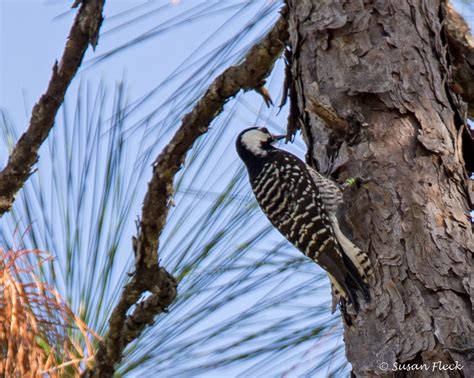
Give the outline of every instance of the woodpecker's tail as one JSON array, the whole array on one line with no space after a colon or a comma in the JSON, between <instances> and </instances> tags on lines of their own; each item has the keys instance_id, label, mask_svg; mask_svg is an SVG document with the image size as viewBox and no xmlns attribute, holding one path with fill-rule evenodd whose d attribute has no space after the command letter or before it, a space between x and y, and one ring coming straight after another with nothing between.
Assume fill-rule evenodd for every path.
<instances>
[{"instance_id":1,"label":"woodpecker's tail","mask_svg":"<svg viewBox=\"0 0 474 378\"><path fill-rule=\"evenodd\" d=\"M332 313L334 313L336 309L337 304L345 302L347 302L349 299L343 288L342 288L334 277L334 276L329 273L328 272L328 276L330 281L333 297L331 312Z\"/></svg>"},{"instance_id":2,"label":"woodpecker's tail","mask_svg":"<svg viewBox=\"0 0 474 378\"><path fill-rule=\"evenodd\" d=\"M345 255L349 258L356 269L366 284L368 284L369 278L373 273L371 265L368 256L345 236L340 229L337 219L335 217L331 217L331 221L334 232L337 240Z\"/></svg>"},{"instance_id":3,"label":"woodpecker's tail","mask_svg":"<svg viewBox=\"0 0 474 378\"><path fill-rule=\"evenodd\" d=\"M370 294L368 288L368 286L361 277L350 259L342 252L342 260L345 267L344 271L333 272L337 275L335 276L329 273L328 274L331 284L332 289L334 294L332 308L333 313L338 302L342 305L350 302L353 306L355 311L358 312L360 308L357 293L361 293L366 301L370 302Z\"/></svg>"},{"instance_id":4,"label":"woodpecker's tail","mask_svg":"<svg viewBox=\"0 0 474 378\"><path fill-rule=\"evenodd\" d=\"M370 294L368 288L369 278L372 274L372 269L367 255L363 252L343 234L335 217L331 219L334 233L341 249L343 262L346 269L343 280L339 279L339 281L332 275L329 277L333 288L333 292L338 302L344 303L348 302L353 304L355 310L358 311L359 305L356 292L361 292L366 301L370 301ZM335 308L335 303L333 303L333 312Z\"/></svg>"}]
</instances>

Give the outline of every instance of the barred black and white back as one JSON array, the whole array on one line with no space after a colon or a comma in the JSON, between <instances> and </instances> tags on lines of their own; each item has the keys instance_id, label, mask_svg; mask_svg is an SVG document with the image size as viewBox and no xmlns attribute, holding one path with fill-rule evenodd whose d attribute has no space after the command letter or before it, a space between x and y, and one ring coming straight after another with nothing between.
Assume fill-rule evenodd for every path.
<instances>
[{"instance_id":1,"label":"barred black and white back","mask_svg":"<svg viewBox=\"0 0 474 378\"><path fill-rule=\"evenodd\" d=\"M328 272L336 297L353 304L355 309L359 308L356 292L360 292L366 300L370 300L368 289L368 278L371 273L370 263L366 255L347 238L340 229L337 217L337 208L343 199L339 186L321 175L298 158L289 152L275 148L272 143L281 138L271 135L266 128L251 128L240 133L236 142L237 151L247 168L252 189L260 206L272 224L294 245L307 256L315 261Z\"/></svg>"}]
</instances>

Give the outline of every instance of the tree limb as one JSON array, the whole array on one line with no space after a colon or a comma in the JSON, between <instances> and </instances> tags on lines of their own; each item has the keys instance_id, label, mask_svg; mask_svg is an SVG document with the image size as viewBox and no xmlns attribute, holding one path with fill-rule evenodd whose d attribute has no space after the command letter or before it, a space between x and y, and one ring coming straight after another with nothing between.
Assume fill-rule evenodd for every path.
<instances>
[{"instance_id":1,"label":"tree limb","mask_svg":"<svg viewBox=\"0 0 474 378\"><path fill-rule=\"evenodd\" d=\"M32 167L38 161L38 150L48 135L54 124L56 113L63 102L66 91L81 64L89 43L94 47L97 43L98 33L103 19L102 12L105 0L89 0L81 5L73 23L60 63L55 62L51 78L46 91L33 108L28 130L21 136L9 158L7 165L0 173L0 216L9 210L13 204L16 193L20 190L30 175Z\"/></svg>"},{"instance_id":2,"label":"tree limb","mask_svg":"<svg viewBox=\"0 0 474 378\"><path fill-rule=\"evenodd\" d=\"M453 89L460 94L463 99L468 105L468 116L474 119L474 39L469 31L469 27L462 17L454 8L450 2L444 2L444 9L445 17L444 17L447 40L452 59L453 73L453 79L457 86Z\"/></svg>"},{"instance_id":3,"label":"tree limb","mask_svg":"<svg viewBox=\"0 0 474 378\"><path fill-rule=\"evenodd\" d=\"M114 365L121 360L123 351L128 344L137 338L142 330L148 325L152 324L156 315L164 311L175 300L177 283L173 277L158 265L158 257L159 237L164 227L173 194L173 179L184 162L187 153L199 137L208 131L210 123L223 109L226 102L241 90L256 90L262 87L276 60L281 53L288 37L286 15L286 9L283 8L281 17L267 35L249 51L241 64L229 68L216 78L191 112L185 115L179 128L169 143L154 161L152 178L148 185L148 190L145 196L138 236L134 240L134 250L136 255L135 272L131 280L124 288L120 299L110 316L108 332L99 346L92 369L85 372L84 376L103 377L111 377L114 372ZM136 303L145 292L151 293L145 301ZM136 304L131 316L126 314Z\"/></svg>"}]
</instances>

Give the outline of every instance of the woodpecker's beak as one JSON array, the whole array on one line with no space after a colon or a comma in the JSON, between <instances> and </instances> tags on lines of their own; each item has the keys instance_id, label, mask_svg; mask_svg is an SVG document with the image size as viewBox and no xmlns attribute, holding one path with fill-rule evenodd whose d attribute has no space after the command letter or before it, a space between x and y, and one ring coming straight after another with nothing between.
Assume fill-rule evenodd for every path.
<instances>
[{"instance_id":1,"label":"woodpecker's beak","mask_svg":"<svg viewBox=\"0 0 474 378\"><path fill-rule=\"evenodd\" d=\"M286 138L286 135L272 135L274 134L271 135L272 139L272 143L283 139Z\"/></svg>"}]
</instances>

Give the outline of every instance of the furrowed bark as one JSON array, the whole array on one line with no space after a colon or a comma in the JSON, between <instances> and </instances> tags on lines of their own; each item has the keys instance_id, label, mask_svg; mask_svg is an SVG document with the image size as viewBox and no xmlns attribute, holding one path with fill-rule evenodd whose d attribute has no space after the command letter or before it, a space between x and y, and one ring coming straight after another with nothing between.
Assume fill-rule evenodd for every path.
<instances>
[{"instance_id":1,"label":"furrowed bark","mask_svg":"<svg viewBox=\"0 0 474 378\"><path fill-rule=\"evenodd\" d=\"M159 236L164 228L173 194L173 180L185 160L186 155L198 138L208 131L210 123L223 109L226 102L241 90L261 89L276 60L281 53L288 36L285 9L280 18L267 35L248 52L244 61L240 64L229 68L216 78L191 112L185 115L179 128L169 143L159 155L153 166L153 174L143 203L139 232L134 241L134 249L136 256L135 272L130 282L124 287L120 300L110 316L108 332L99 346L92 369L85 372L84 376L103 377L111 377L115 371L114 366L121 360L123 351L128 344L137 338L142 330L147 326L153 324L155 316L164 311L174 301L177 291L177 284L174 278L158 265ZM143 293L151 293L145 301L136 303ZM135 303L135 309L131 315L126 314Z\"/></svg>"},{"instance_id":2,"label":"furrowed bark","mask_svg":"<svg viewBox=\"0 0 474 378\"><path fill-rule=\"evenodd\" d=\"M384 374L388 376L467 376L473 371L474 299L472 256L474 241L469 215L468 176L465 167L473 163L463 149L464 111L452 88L450 57L444 37L442 3L434 0L351 1L289 0L289 26L292 55L291 75L294 81L293 101L297 106L292 115L298 118L308 150L308 161L324 172L337 172L339 179L361 176L372 178L363 187L346 190L344 210L345 230L360 247L368 252L375 271L374 283L371 288L372 300L354 317L352 326L345 326L346 353L355 375L363 377ZM342 137L307 108L311 98L324 98L336 114L349 121L351 130ZM395 363L427 364L429 371L395 371ZM457 362L464 367L448 371L436 368L438 362L454 367Z\"/></svg>"},{"instance_id":3,"label":"furrowed bark","mask_svg":"<svg viewBox=\"0 0 474 378\"><path fill-rule=\"evenodd\" d=\"M51 78L46 91L33 108L28 129L20 138L14 148L5 167L0 173L0 217L11 208L16 195L31 174L33 165L37 162L39 149L53 127L56 114L63 101L67 89L80 66L84 55L90 43L94 48L97 43L99 30L103 19L102 12L105 0L89 0L81 4L74 21L60 62L54 64Z\"/></svg>"}]
</instances>

